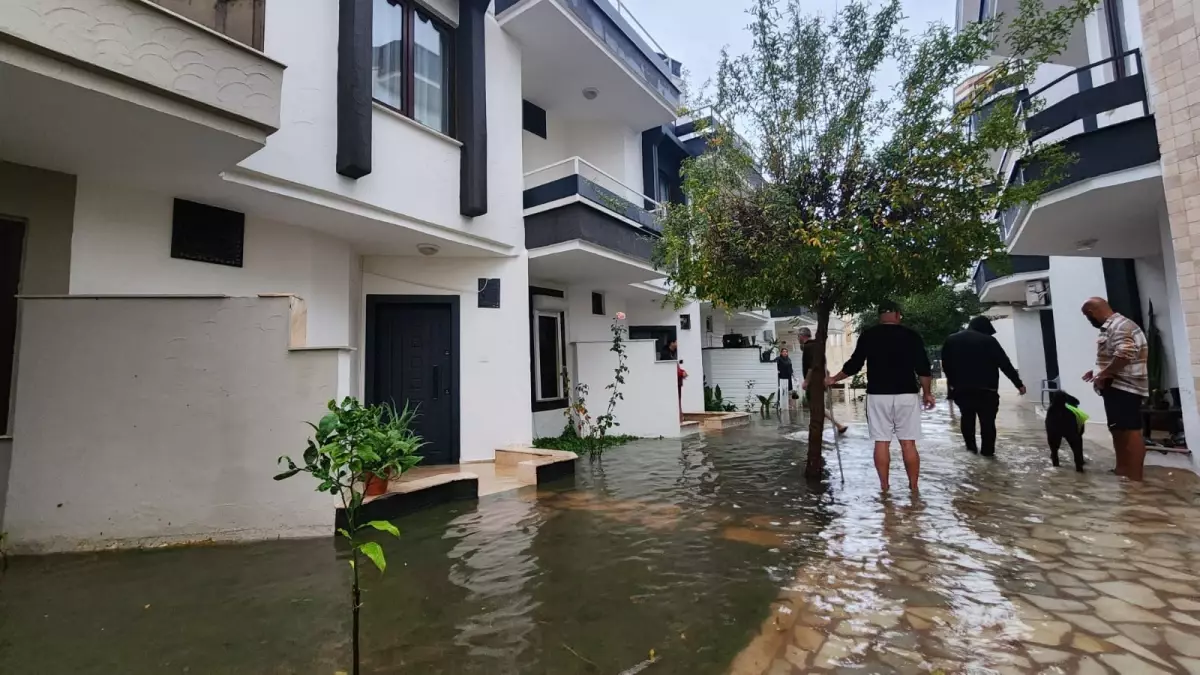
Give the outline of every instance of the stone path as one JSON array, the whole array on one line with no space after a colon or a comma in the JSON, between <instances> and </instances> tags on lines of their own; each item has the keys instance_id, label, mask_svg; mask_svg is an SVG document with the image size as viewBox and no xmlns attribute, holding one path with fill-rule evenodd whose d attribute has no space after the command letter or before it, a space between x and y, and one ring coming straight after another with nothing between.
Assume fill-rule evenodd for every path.
<instances>
[{"instance_id":1,"label":"stone path","mask_svg":"<svg viewBox=\"0 0 1200 675\"><path fill-rule=\"evenodd\" d=\"M760 632L732 664L731 675L789 675L810 672L883 673L1200 673L1200 508L1195 477L1188 471L1151 469L1145 485L1123 483L1108 473L1112 459L1093 444L1087 474L1051 467L1039 420L1027 412L1004 410L997 461L978 457L961 448L954 422L945 404L926 416L921 497L897 489L890 498L880 498L864 424L856 423L842 447L847 483L833 486L836 518L821 534L823 552L782 590ZM905 484L897 452L892 480L896 489ZM765 522L757 530L787 532L786 522Z\"/></svg>"}]
</instances>

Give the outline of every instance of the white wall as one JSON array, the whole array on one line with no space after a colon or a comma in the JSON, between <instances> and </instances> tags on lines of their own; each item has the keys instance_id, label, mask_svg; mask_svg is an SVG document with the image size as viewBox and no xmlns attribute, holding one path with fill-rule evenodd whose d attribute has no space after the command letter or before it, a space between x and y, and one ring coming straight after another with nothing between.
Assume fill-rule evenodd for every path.
<instances>
[{"instance_id":1,"label":"white wall","mask_svg":"<svg viewBox=\"0 0 1200 675\"><path fill-rule=\"evenodd\" d=\"M1014 317L1011 315L1005 318L993 320L993 326L996 331L995 337L1002 347L1012 360L1016 361L1017 348L1016 347L1016 322Z\"/></svg>"},{"instance_id":2,"label":"white wall","mask_svg":"<svg viewBox=\"0 0 1200 675\"><path fill-rule=\"evenodd\" d=\"M26 228L20 287L21 294L63 294L68 292L71 260L71 242L76 182L73 176L0 161L0 217L14 218L25 223Z\"/></svg>"},{"instance_id":3,"label":"white wall","mask_svg":"<svg viewBox=\"0 0 1200 675\"><path fill-rule=\"evenodd\" d=\"M306 299L309 313L309 344L320 346L349 346L357 343L353 319L356 309L351 300L351 288L358 273L358 256L347 243L307 229L248 216L245 224L244 265L240 268L171 258L173 197L80 178L76 194L74 232L71 242L70 292L74 294L219 294L248 296L263 293L292 293Z\"/></svg>"},{"instance_id":4,"label":"white wall","mask_svg":"<svg viewBox=\"0 0 1200 675\"><path fill-rule=\"evenodd\" d=\"M528 132L523 132L524 167L526 172L541 168L570 157L578 156L610 175L633 190L641 192L643 187L640 131L619 125L565 118L554 110L547 110L547 139L542 138Z\"/></svg>"},{"instance_id":5,"label":"white wall","mask_svg":"<svg viewBox=\"0 0 1200 675\"><path fill-rule=\"evenodd\" d=\"M682 392L682 406L684 412L704 412L703 386L704 374L701 355L703 326L700 321L699 303L693 303L677 310L672 306L662 307L662 298L644 299L626 300L627 325L652 325L673 326L677 329L678 347L677 355L682 366L688 373ZM690 315L692 329L684 330L680 327L682 315Z\"/></svg>"},{"instance_id":6,"label":"white wall","mask_svg":"<svg viewBox=\"0 0 1200 675\"><path fill-rule=\"evenodd\" d=\"M1177 372L1177 383L1180 389L1180 399L1186 436L1191 439L1200 438L1200 409L1193 375L1200 366L1200 355L1192 352L1184 319L1183 302L1198 300L1195 288L1181 290L1177 281L1177 267L1170 224L1165 206L1160 204L1159 219L1159 236L1163 253L1164 273L1168 281L1166 288L1168 311L1163 314L1170 317L1170 331L1163 329L1163 341L1170 344L1175 361L1169 365ZM1200 453L1193 452L1191 458L1195 470L1200 472Z\"/></svg>"},{"instance_id":7,"label":"white wall","mask_svg":"<svg viewBox=\"0 0 1200 675\"><path fill-rule=\"evenodd\" d=\"M376 106L373 115L372 173L355 181L335 173L336 141L336 84L338 28L338 3L321 0L290 0L274 4L267 14L266 53L288 65L284 80L280 130L270 137L265 148L241 163L242 167L320 191L344 196L407 218L518 245L523 242L522 191L521 55L517 43L497 25L492 15L486 18L489 213L470 220L459 213L460 146ZM439 0L435 5L447 9L452 3Z\"/></svg>"},{"instance_id":8,"label":"white wall","mask_svg":"<svg viewBox=\"0 0 1200 675\"><path fill-rule=\"evenodd\" d=\"M740 410L745 411L748 393L753 411L758 409L757 395L768 396L777 391L778 381L777 365L773 362L766 363L760 362L760 350L755 348L742 348L738 349L706 349L702 354L709 386L714 387L721 386L723 398L732 403ZM796 355L793 360L798 369L800 356ZM747 384L752 381L754 385L748 389ZM795 386L799 387L798 379Z\"/></svg>"},{"instance_id":9,"label":"white wall","mask_svg":"<svg viewBox=\"0 0 1200 675\"><path fill-rule=\"evenodd\" d=\"M1169 307L1167 280L1162 254L1150 257L1135 259L1134 264L1144 324L1143 329L1149 329L1149 309L1152 301L1155 311L1155 322L1163 341L1165 361L1164 374L1164 388L1178 387L1178 362L1175 356L1174 344L1170 338L1172 329L1172 319ZM1176 283L1176 279L1172 274L1171 283Z\"/></svg>"},{"instance_id":10,"label":"white wall","mask_svg":"<svg viewBox=\"0 0 1200 675\"><path fill-rule=\"evenodd\" d=\"M1041 383L1047 376L1047 366L1045 356L1043 335L1041 324L1040 311L1053 311L1049 310L1026 311L1018 310L1014 312L1012 320L1014 327L1014 350L1008 353L1029 392L1027 400L1035 403L1039 401ZM1012 385L1007 383L1002 375L1000 386L1002 390L1009 389Z\"/></svg>"},{"instance_id":11,"label":"white wall","mask_svg":"<svg viewBox=\"0 0 1200 675\"><path fill-rule=\"evenodd\" d=\"M327 401L339 395L340 370L350 365L338 351L290 351L288 298L134 299L59 298L23 300L12 467L5 523L14 550L34 552L178 542L255 539L283 536L328 536L335 511L331 497L317 493L313 482L300 476L284 482L273 482L279 454L302 455L310 430L303 422L319 419Z\"/></svg>"},{"instance_id":12,"label":"white wall","mask_svg":"<svg viewBox=\"0 0 1200 675\"><path fill-rule=\"evenodd\" d=\"M363 307L368 294L455 295L460 296L460 358L461 462L493 460L495 450L512 445L526 445L533 439L530 418L530 378L528 261L525 256L510 258L431 258L370 256L363 259ZM477 282L479 278L501 278L501 309L479 308L477 304ZM360 334L365 336L365 325L361 325ZM359 316L365 321L365 308Z\"/></svg>"},{"instance_id":13,"label":"white wall","mask_svg":"<svg viewBox=\"0 0 1200 675\"><path fill-rule=\"evenodd\" d=\"M624 400L618 401L613 415L620 425L612 430L612 434L627 434L642 437L678 437L680 433L676 365L673 361L658 362L654 340L629 340L627 344L627 364L630 370L620 391L625 394ZM611 343L605 342L578 342L570 346L569 357L580 381L589 385L589 395L584 399L593 418L605 413L611 393L604 387L612 382L617 363L617 355L610 351Z\"/></svg>"},{"instance_id":14,"label":"white wall","mask_svg":"<svg viewBox=\"0 0 1200 675\"><path fill-rule=\"evenodd\" d=\"M1078 398L1093 422L1100 424L1106 422L1102 399L1094 391L1091 385L1080 381L1084 373L1095 368L1097 331L1082 314L1080 309L1087 299L1094 296L1107 296L1101 258L1051 256L1050 261L1050 283L1058 359L1062 388Z\"/></svg>"}]
</instances>

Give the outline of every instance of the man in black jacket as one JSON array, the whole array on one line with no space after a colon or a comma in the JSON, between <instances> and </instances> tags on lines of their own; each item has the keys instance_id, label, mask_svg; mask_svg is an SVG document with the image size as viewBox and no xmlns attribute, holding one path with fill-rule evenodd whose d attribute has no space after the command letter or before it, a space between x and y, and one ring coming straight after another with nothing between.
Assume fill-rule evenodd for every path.
<instances>
[{"instance_id":1,"label":"man in black jacket","mask_svg":"<svg viewBox=\"0 0 1200 675\"><path fill-rule=\"evenodd\" d=\"M1001 370L1023 396L1027 391L1000 343L993 337L996 332L990 320L984 316L978 316L969 321L968 328L951 335L945 342L942 349L942 366L946 376L951 398L959 407L962 414L961 430L967 449L991 458L995 453L996 429L995 423L999 404L998 382ZM976 447L975 430L978 416L981 435L981 447Z\"/></svg>"}]
</instances>

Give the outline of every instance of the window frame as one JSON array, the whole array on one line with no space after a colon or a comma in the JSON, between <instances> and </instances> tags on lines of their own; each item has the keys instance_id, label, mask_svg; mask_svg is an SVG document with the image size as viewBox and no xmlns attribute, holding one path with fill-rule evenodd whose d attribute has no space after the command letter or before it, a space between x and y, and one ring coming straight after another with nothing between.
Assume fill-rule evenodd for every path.
<instances>
[{"instance_id":1,"label":"window frame","mask_svg":"<svg viewBox=\"0 0 1200 675\"><path fill-rule=\"evenodd\" d=\"M457 36L456 27L450 24L428 8L413 0L384 0L393 10L401 13L401 34L403 42L403 81L402 104L399 108L376 97L374 80L372 84L372 101L377 104L437 133L457 139L456 91L458 74L455 50ZM432 127L419 121L415 116L416 96L416 54L415 29L418 13L429 21L445 38L448 79L445 85L448 117L445 131ZM374 50L374 34L372 34L372 44Z\"/></svg>"},{"instance_id":2,"label":"window frame","mask_svg":"<svg viewBox=\"0 0 1200 675\"><path fill-rule=\"evenodd\" d=\"M534 389L533 394L535 404L553 403L568 400L562 375L563 370L566 366L565 351L565 319L564 312L551 310L534 310L532 318L534 358ZM555 332L555 359L557 370L555 379L557 390L553 396L544 396L542 390L541 352L540 321L543 318L553 319L557 324Z\"/></svg>"}]
</instances>

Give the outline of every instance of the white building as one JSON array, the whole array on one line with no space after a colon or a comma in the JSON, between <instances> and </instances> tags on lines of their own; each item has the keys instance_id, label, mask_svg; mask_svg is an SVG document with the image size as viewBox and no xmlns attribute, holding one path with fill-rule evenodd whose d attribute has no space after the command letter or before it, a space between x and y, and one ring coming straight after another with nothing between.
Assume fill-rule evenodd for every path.
<instances>
[{"instance_id":1,"label":"white building","mask_svg":"<svg viewBox=\"0 0 1200 675\"><path fill-rule=\"evenodd\" d=\"M702 411L700 306L664 310L661 277L650 264L658 200L679 199L679 161L704 147L687 120L678 121L678 65L606 0L280 0L238 4L135 0L9 0L0 6L0 313L0 390L0 525L18 550L48 550L330 533L333 505L304 481L271 482L277 456L301 452L308 429L330 399L347 395L419 405L429 465L491 461L496 450L562 431L566 395L558 371L589 385L595 409L612 374L609 327L614 313L624 311L635 338L629 345L631 377L616 415L625 434L679 435L676 363L661 359L660 342L674 335L689 378L681 390L683 411Z\"/></svg>"},{"instance_id":2,"label":"white building","mask_svg":"<svg viewBox=\"0 0 1200 675\"><path fill-rule=\"evenodd\" d=\"M1177 111L1157 106L1157 92L1173 74L1155 70L1157 64L1143 55L1142 17L1155 10L1148 2L1107 0L1075 30L1065 52L1040 69L1028 95L1043 100L1046 106L1030 119L1030 127L1039 141L1060 141L1077 159L1064 179L1035 204L1003 214L999 229L1014 263L1011 275L999 276L984 263L976 271L975 286L984 301L1002 304L997 329L1030 390L1047 378L1083 400L1084 408L1098 424L1104 421L1102 401L1079 378L1094 365L1096 333L1079 310L1089 296L1107 297L1114 308L1147 329L1152 305L1157 328L1163 336L1165 366L1161 388L1170 392L1175 410L1168 415L1193 438L1200 438L1200 412L1197 408L1194 365L1185 312L1191 285L1191 249L1181 253L1172 229L1168 193L1179 181L1175 152L1161 145L1161 129ZM959 0L958 25L1002 13L1010 16L1017 11L1017 0ZM1037 170L1016 153L996 159L1011 183ZM1165 37L1157 31L1146 39L1148 51L1157 51ZM1047 8L1066 4L1059 0L1050 0Z\"/></svg>"}]
</instances>

